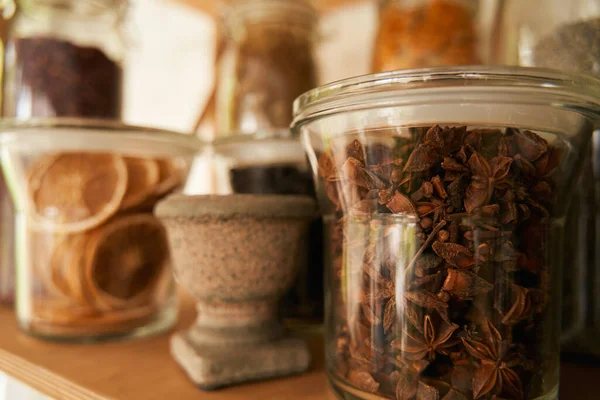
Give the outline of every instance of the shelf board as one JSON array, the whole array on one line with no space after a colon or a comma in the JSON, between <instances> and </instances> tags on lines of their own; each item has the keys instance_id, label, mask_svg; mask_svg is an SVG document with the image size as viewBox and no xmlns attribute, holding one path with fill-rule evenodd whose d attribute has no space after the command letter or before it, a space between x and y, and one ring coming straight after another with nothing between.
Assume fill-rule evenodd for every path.
<instances>
[{"instance_id":1,"label":"shelf board","mask_svg":"<svg viewBox=\"0 0 600 400\"><path fill-rule=\"evenodd\" d=\"M313 368L305 374L291 377L248 384L212 392L203 392L195 387L169 355L169 334L140 340L88 345L46 342L32 338L19 331L12 310L6 307L0 307L0 370L42 393L59 400L162 400L167 399L188 400L236 400L259 399L314 400L336 400L328 387L324 370L322 337L318 334L306 335L313 358ZM600 366L591 364L585 365L563 364L560 399L597 400L596 382L600 381ZM194 303L190 297L182 293L180 319L176 329L182 329L190 325L195 317Z\"/></svg>"}]
</instances>

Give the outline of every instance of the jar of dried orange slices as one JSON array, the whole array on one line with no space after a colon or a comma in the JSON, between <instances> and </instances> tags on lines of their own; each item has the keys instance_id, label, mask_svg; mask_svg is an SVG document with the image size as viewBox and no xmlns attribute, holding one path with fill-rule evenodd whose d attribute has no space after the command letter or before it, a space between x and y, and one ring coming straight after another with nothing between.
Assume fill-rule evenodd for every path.
<instances>
[{"instance_id":1,"label":"jar of dried orange slices","mask_svg":"<svg viewBox=\"0 0 600 400\"><path fill-rule=\"evenodd\" d=\"M169 248L164 228L152 213L154 205L163 197L176 190L183 181L191 159L199 147L197 140L184 135L99 121L58 119L39 122L0 124L0 145L4 170L16 213L17 315L20 326L28 333L46 338L81 340L96 340L111 337L128 337L152 334L170 327L176 319L176 303L170 265Z\"/></svg>"}]
</instances>

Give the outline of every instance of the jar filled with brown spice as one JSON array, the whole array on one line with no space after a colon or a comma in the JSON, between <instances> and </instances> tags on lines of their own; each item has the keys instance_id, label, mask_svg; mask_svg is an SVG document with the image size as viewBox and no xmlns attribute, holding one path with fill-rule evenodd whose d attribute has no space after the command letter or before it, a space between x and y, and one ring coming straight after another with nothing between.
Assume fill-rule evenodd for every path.
<instances>
[{"instance_id":1,"label":"jar filled with brown spice","mask_svg":"<svg viewBox=\"0 0 600 400\"><path fill-rule=\"evenodd\" d=\"M287 129L292 119L292 104L296 97L317 85L316 63L313 54L317 22L316 10L307 1L265 0L239 0L233 2L223 15L222 28L226 37L225 49L219 61L216 100L216 130L221 135L228 135L240 133L254 133L259 131Z\"/></svg>"},{"instance_id":2,"label":"jar filled with brown spice","mask_svg":"<svg viewBox=\"0 0 600 400\"><path fill-rule=\"evenodd\" d=\"M379 26L374 51L372 68L374 72L427 67L481 64L481 58L478 52L477 15L477 0L379 0Z\"/></svg>"}]
</instances>

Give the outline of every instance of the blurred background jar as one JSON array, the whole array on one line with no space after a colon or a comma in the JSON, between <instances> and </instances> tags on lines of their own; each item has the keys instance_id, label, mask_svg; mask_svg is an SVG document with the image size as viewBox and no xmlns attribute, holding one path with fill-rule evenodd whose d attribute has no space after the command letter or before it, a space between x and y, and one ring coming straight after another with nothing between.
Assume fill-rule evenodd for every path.
<instances>
[{"instance_id":1,"label":"blurred background jar","mask_svg":"<svg viewBox=\"0 0 600 400\"><path fill-rule=\"evenodd\" d=\"M239 0L233 2L223 15L222 25L224 38L223 53L219 60L216 94L216 129L217 135L226 135L242 133L252 133L273 129L288 129L292 119L292 106L294 99L307 90L317 86L317 69L313 53L317 24L317 13L308 1L266 0Z\"/></svg>"},{"instance_id":2,"label":"blurred background jar","mask_svg":"<svg viewBox=\"0 0 600 400\"><path fill-rule=\"evenodd\" d=\"M122 60L124 49L121 32L121 25L127 5L126 0L22 0L17 2L17 11L7 40L4 57L3 106L3 116L20 118L43 117L65 117L120 118L122 93Z\"/></svg>"},{"instance_id":3,"label":"blurred background jar","mask_svg":"<svg viewBox=\"0 0 600 400\"><path fill-rule=\"evenodd\" d=\"M495 0L480 1L474 0L379 0L379 26L374 48L372 68L373 72L378 72L413 68L447 66L485 64L490 57L492 31L495 27L499 1Z\"/></svg>"},{"instance_id":4,"label":"blurred background jar","mask_svg":"<svg viewBox=\"0 0 600 400\"><path fill-rule=\"evenodd\" d=\"M238 194L249 194L308 195L315 198L314 185L303 148L299 140L288 130L273 130L254 134L238 135L217 139L214 143L212 152L206 152L193 168L204 170L204 179L188 179L186 193L204 194L208 193L221 195ZM302 258L298 260L298 273L294 285L286 294L280 303L280 313L289 327L305 329L319 326L323 323L324 304L323 273L323 230L322 219L318 218L311 223L308 234L305 238L305 250ZM212 176L205 176L208 170L213 171ZM206 187L199 187L206 185L209 180L213 182Z\"/></svg>"},{"instance_id":5,"label":"blurred background jar","mask_svg":"<svg viewBox=\"0 0 600 400\"><path fill-rule=\"evenodd\" d=\"M517 0L508 0L505 5L498 61L506 64L552 68L573 72L600 76L600 0L573 0L568 2L557 0L535 0L524 2ZM600 343L597 339L600 334L600 301L597 296L600 287L600 132L595 132L594 140L583 163L582 173L571 189L571 205L565 229L566 246L563 273L564 284L562 341L564 351L574 353L600 356Z\"/></svg>"}]
</instances>

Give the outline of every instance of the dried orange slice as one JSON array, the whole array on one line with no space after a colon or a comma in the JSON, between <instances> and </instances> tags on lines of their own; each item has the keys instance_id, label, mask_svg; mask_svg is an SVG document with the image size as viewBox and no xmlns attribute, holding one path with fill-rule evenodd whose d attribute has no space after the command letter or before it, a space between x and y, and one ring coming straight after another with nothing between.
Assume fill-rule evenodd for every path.
<instances>
[{"instance_id":1,"label":"dried orange slice","mask_svg":"<svg viewBox=\"0 0 600 400\"><path fill-rule=\"evenodd\" d=\"M169 159L158 159L157 161L159 168L160 178L158 183L155 188L154 195L158 197L165 195L181 184L183 180L183 170L180 165Z\"/></svg>"},{"instance_id":2,"label":"dried orange slice","mask_svg":"<svg viewBox=\"0 0 600 400\"><path fill-rule=\"evenodd\" d=\"M85 266L84 253L85 255L86 235L79 234L65 237L56 247L50 261L50 274L52 286L56 289L63 295L78 303L87 305L91 304L89 293L85 293L83 282L83 273Z\"/></svg>"},{"instance_id":3,"label":"dried orange slice","mask_svg":"<svg viewBox=\"0 0 600 400\"><path fill-rule=\"evenodd\" d=\"M68 233L81 232L95 227L108 219L117 212L127 189L127 167L121 156L110 154L80 153L64 153L57 156L51 161L44 159L43 164L34 166L29 177L31 192L34 222L42 228L57 232Z\"/></svg>"},{"instance_id":4,"label":"dried orange slice","mask_svg":"<svg viewBox=\"0 0 600 400\"><path fill-rule=\"evenodd\" d=\"M169 249L166 232L160 221L150 214L137 214L120 217L90 233L86 249L86 268L84 276L84 284L96 307L101 310L109 310L130 308L135 305L147 302L168 264L169 258Z\"/></svg>"},{"instance_id":5,"label":"dried orange slice","mask_svg":"<svg viewBox=\"0 0 600 400\"><path fill-rule=\"evenodd\" d=\"M159 164L154 160L139 158L123 157L127 167L128 177L128 183L126 192L120 207L121 210L129 209L137 206L141 204L154 193L156 185L159 183L160 175L160 171Z\"/></svg>"}]
</instances>

